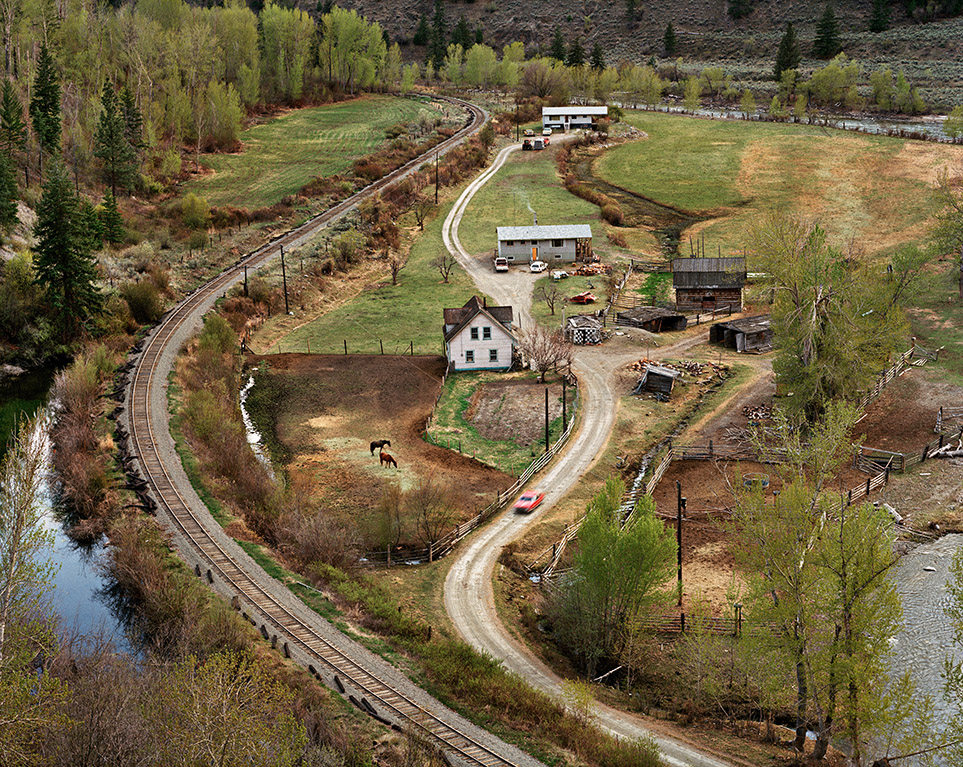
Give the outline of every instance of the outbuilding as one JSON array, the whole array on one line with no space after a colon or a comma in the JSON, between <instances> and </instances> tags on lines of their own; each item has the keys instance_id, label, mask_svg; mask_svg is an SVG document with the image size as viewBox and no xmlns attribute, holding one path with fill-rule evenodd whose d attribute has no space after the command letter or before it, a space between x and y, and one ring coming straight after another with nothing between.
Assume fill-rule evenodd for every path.
<instances>
[{"instance_id":1,"label":"outbuilding","mask_svg":"<svg viewBox=\"0 0 963 767\"><path fill-rule=\"evenodd\" d=\"M740 352L763 352L771 350L773 345L773 334L770 315L760 315L746 318L716 323L710 327L709 338L710 343L715 343Z\"/></svg>"},{"instance_id":2,"label":"outbuilding","mask_svg":"<svg viewBox=\"0 0 963 767\"><path fill-rule=\"evenodd\" d=\"M657 333L684 330L687 326L687 318L680 313L672 310L649 306L642 306L617 312L616 317L616 324L627 326L638 327L653 333Z\"/></svg>"},{"instance_id":3,"label":"outbuilding","mask_svg":"<svg viewBox=\"0 0 963 767\"><path fill-rule=\"evenodd\" d=\"M517 343L513 330L513 310L511 306L487 306L474 295L462 308L444 308L444 329L445 352L451 370L457 371L472 370L508 370L512 366L514 350Z\"/></svg>"},{"instance_id":4,"label":"outbuilding","mask_svg":"<svg viewBox=\"0 0 963 767\"><path fill-rule=\"evenodd\" d=\"M551 266L558 263L571 263L577 261L589 261L592 257L592 232L589 224L582 225L526 226L503 226L496 229L497 243L497 257L503 257L510 263L527 263L537 260L545 262Z\"/></svg>"},{"instance_id":5,"label":"outbuilding","mask_svg":"<svg viewBox=\"0 0 963 767\"><path fill-rule=\"evenodd\" d=\"M542 124L544 128L548 128L565 131L569 129L586 128L594 128L599 120L608 118L608 106L595 106L569 105L558 107L542 107Z\"/></svg>"},{"instance_id":6,"label":"outbuilding","mask_svg":"<svg viewBox=\"0 0 963 767\"><path fill-rule=\"evenodd\" d=\"M570 342L576 345L599 344L604 340L602 322L596 315L577 315L567 318L565 329L565 335Z\"/></svg>"},{"instance_id":7,"label":"outbuilding","mask_svg":"<svg viewBox=\"0 0 963 767\"><path fill-rule=\"evenodd\" d=\"M640 377L633 394L640 394L644 392L651 392L667 400L671 394L675 380L681 377L682 373L674 369L653 364L646 364L642 369Z\"/></svg>"},{"instance_id":8,"label":"outbuilding","mask_svg":"<svg viewBox=\"0 0 963 767\"><path fill-rule=\"evenodd\" d=\"M691 257L693 258L675 258L672 263L673 281L676 299L676 309L680 311L711 311L727 307L734 312L741 311L743 289L746 279L746 261L744 257Z\"/></svg>"}]
</instances>

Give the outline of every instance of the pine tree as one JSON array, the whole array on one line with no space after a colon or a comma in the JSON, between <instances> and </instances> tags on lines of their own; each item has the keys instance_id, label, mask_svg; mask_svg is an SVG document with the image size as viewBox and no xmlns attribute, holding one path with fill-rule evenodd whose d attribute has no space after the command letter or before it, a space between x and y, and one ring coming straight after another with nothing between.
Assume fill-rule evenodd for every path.
<instances>
[{"instance_id":1,"label":"pine tree","mask_svg":"<svg viewBox=\"0 0 963 767\"><path fill-rule=\"evenodd\" d=\"M442 0L435 0L435 5L427 57L437 70L443 65L448 43L448 30Z\"/></svg>"},{"instance_id":2,"label":"pine tree","mask_svg":"<svg viewBox=\"0 0 963 767\"><path fill-rule=\"evenodd\" d=\"M817 24L816 33L813 48L813 54L816 58L825 59L831 59L841 51L838 24L832 6L827 4L822 16Z\"/></svg>"},{"instance_id":3,"label":"pine tree","mask_svg":"<svg viewBox=\"0 0 963 767\"><path fill-rule=\"evenodd\" d=\"M884 31L888 29L890 24L890 4L889 0L874 0L869 27L870 31L876 33Z\"/></svg>"},{"instance_id":4,"label":"pine tree","mask_svg":"<svg viewBox=\"0 0 963 767\"><path fill-rule=\"evenodd\" d=\"M584 62L584 51L580 41L577 37L576 39L574 39L569 48L565 63L569 66L581 66Z\"/></svg>"},{"instance_id":5,"label":"pine tree","mask_svg":"<svg viewBox=\"0 0 963 767\"><path fill-rule=\"evenodd\" d=\"M4 230L9 231L15 226L18 221L17 209L18 191L14 168L11 160L4 156L0 155L0 225Z\"/></svg>"},{"instance_id":6,"label":"pine tree","mask_svg":"<svg viewBox=\"0 0 963 767\"><path fill-rule=\"evenodd\" d=\"M88 198L82 197L79 202L78 220L84 249L88 252L99 250L103 245L105 229L101 215Z\"/></svg>"},{"instance_id":7,"label":"pine tree","mask_svg":"<svg viewBox=\"0 0 963 767\"><path fill-rule=\"evenodd\" d=\"M466 18L462 15L452 32L451 38L451 42L455 44L461 44L463 49L466 51L472 46L474 37L468 25Z\"/></svg>"},{"instance_id":8,"label":"pine tree","mask_svg":"<svg viewBox=\"0 0 963 767\"><path fill-rule=\"evenodd\" d=\"M80 215L80 205L68 175L61 162L55 160L47 175L37 213L37 220L34 231L37 242L34 261L36 273L36 281L46 292L48 301L65 340L74 339L83 328L100 310L101 296L94 283L96 276L95 263L90 251L87 232Z\"/></svg>"},{"instance_id":9,"label":"pine tree","mask_svg":"<svg viewBox=\"0 0 963 767\"><path fill-rule=\"evenodd\" d=\"M29 109L32 124L41 148L41 169L42 170L42 152L54 153L59 150L61 142L61 90L60 81L53 58L44 44L40 51Z\"/></svg>"},{"instance_id":10,"label":"pine tree","mask_svg":"<svg viewBox=\"0 0 963 767\"><path fill-rule=\"evenodd\" d=\"M419 22L412 39L412 44L420 46L425 46L429 43L431 34L431 33L426 16L421 16Z\"/></svg>"},{"instance_id":11,"label":"pine tree","mask_svg":"<svg viewBox=\"0 0 963 767\"><path fill-rule=\"evenodd\" d=\"M474 42L479 45L483 44L484 38L484 29L480 26L476 28L474 35Z\"/></svg>"},{"instance_id":12,"label":"pine tree","mask_svg":"<svg viewBox=\"0 0 963 767\"><path fill-rule=\"evenodd\" d=\"M102 212L100 218L104 240L110 243L115 244L123 242L125 235L123 220L119 211L116 199L109 189L105 194L102 204Z\"/></svg>"},{"instance_id":13,"label":"pine tree","mask_svg":"<svg viewBox=\"0 0 963 767\"><path fill-rule=\"evenodd\" d=\"M786 28L786 30L782 38L778 49L774 67L774 78L777 82L781 81L782 73L787 70L796 69L800 63L801 57L796 37L792 23L788 22Z\"/></svg>"},{"instance_id":14,"label":"pine tree","mask_svg":"<svg viewBox=\"0 0 963 767\"><path fill-rule=\"evenodd\" d=\"M549 53L550 57L554 58L560 62L564 62L566 58L566 50L564 38L560 29L556 27L553 34L553 38Z\"/></svg>"},{"instance_id":15,"label":"pine tree","mask_svg":"<svg viewBox=\"0 0 963 767\"><path fill-rule=\"evenodd\" d=\"M664 34L663 43L665 55L670 57L675 54L677 43L676 37L673 26L670 21L667 25Z\"/></svg>"},{"instance_id":16,"label":"pine tree","mask_svg":"<svg viewBox=\"0 0 963 767\"><path fill-rule=\"evenodd\" d=\"M22 150L25 145L26 137L26 126L24 118L23 107L16 94L11 80L5 80L0 98L0 145L4 155L12 165L14 161L16 153Z\"/></svg>"},{"instance_id":17,"label":"pine tree","mask_svg":"<svg viewBox=\"0 0 963 767\"><path fill-rule=\"evenodd\" d=\"M604 53L601 45L597 41L593 46L590 57L590 65L595 70L600 71L605 69L605 62Z\"/></svg>"},{"instance_id":18,"label":"pine tree","mask_svg":"<svg viewBox=\"0 0 963 767\"><path fill-rule=\"evenodd\" d=\"M117 186L129 187L134 177L136 155L125 134L126 126L122 115L117 107L116 95L111 84L105 81L102 96L102 109L95 135L94 155L101 160L104 180L110 187L112 193L116 198Z\"/></svg>"},{"instance_id":19,"label":"pine tree","mask_svg":"<svg viewBox=\"0 0 963 767\"><path fill-rule=\"evenodd\" d=\"M135 98L126 84L120 95L120 105L124 123L124 134L129 144L136 152L145 146L143 117L137 106Z\"/></svg>"},{"instance_id":20,"label":"pine tree","mask_svg":"<svg viewBox=\"0 0 963 767\"><path fill-rule=\"evenodd\" d=\"M626 19L629 27L634 28L637 20L638 4L637 0L626 0Z\"/></svg>"},{"instance_id":21,"label":"pine tree","mask_svg":"<svg viewBox=\"0 0 963 767\"><path fill-rule=\"evenodd\" d=\"M752 0L729 0L728 10L729 15L734 19L741 19L751 14L753 10L753 4Z\"/></svg>"}]
</instances>

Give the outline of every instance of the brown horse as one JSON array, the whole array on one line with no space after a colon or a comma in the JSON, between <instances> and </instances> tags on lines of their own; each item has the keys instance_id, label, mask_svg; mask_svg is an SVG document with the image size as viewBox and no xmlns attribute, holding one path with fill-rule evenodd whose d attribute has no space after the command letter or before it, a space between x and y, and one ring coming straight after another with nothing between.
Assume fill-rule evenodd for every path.
<instances>
[{"instance_id":1,"label":"brown horse","mask_svg":"<svg viewBox=\"0 0 963 767\"><path fill-rule=\"evenodd\" d=\"M380 461L381 465L388 466L393 466L395 469L398 466L396 461L393 456L389 454L382 449L379 454Z\"/></svg>"},{"instance_id":2,"label":"brown horse","mask_svg":"<svg viewBox=\"0 0 963 767\"><path fill-rule=\"evenodd\" d=\"M390 447L390 440L378 440L370 442L370 449L372 457L375 449L382 449L386 446Z\"/></svg>"}]
</instances>

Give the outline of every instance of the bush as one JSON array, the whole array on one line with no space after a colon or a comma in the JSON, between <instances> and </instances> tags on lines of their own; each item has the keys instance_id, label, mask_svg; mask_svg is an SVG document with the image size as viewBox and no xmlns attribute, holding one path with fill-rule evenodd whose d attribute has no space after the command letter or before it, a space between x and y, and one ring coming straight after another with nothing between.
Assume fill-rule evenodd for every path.
<instances>
[{"instance_id":1,"label":"bush","mask_svg":"<svg viewBox=\"0 0 963 767\"><path fill-rule=\"evenodd\" d=\"M191 233L191 234L187 241L188 247L192 250L202 250L208 245L208 236L206 232L207 231L199 230Z\"/></svg>"},{"instance_id":2,"label":"bush","mask_svg":"<svg viewBox=\"0 0 963 767\"><path fill-rule=\"evenodd\" d=\"M601 209L601 215L604 220L613 225L618 226L622 226L624 219L624 212L620 206L617 203L611 202L604 205Z\"/></svg>"},{"instance_id":3,"label":"bush","mask_svg":"<svg viewBox=\"0 0 963 767\"><path fill-rule=\"evenodd\" d=\"M185 226L191 229L198 229L205 228L209 223L211 216L210 207L206 199L191 192L187 194L180 204L180 209L183 222Z\"/></svg>"},{"instance_id":4,"label":"bush","mask_svg":"<svg viewBox=\"0 0 963 767\"><path fill-rule=\"evenodd\" d=\"M131 315L137 323L151 325L155 324L163 314L164 308L159 290L152 280L143 279L135 283L127 283L120 288L120 293L129 307Z\"/></svg>"}]
</instances>

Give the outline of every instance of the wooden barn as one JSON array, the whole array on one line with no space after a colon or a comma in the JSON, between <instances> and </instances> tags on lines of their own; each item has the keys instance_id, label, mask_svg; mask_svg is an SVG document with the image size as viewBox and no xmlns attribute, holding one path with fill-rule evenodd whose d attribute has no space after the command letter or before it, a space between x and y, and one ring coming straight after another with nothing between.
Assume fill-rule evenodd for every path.
<instances>
[{"instance_id":1,"label":"wooden barn","mask_svg":"<svg viewBox=\"0 0 963 767\"><path fill-rule=\"evenodd\" d=\"M769 315L761 315L741 319L715 323L710 327L709 336L710 343L715 343L740 352L763 352L771 350L773 345L773 334Z\"/></svg>"},{"instance_id":2,"label":"wooden barn","mask_svg":"<svg viewBox=\"0 0 963 767\"><path fill-rule=\"evenodd\" d=\"M599 344L604 340L602 322L596 315L578 315L567 318L565 330L566 338L572 343L576 345Z\"/></svg>"},{"instance_id":3,"label":"wooden barn","mask_svg":"<svg viewBox=\"0 0 963 767\"><path fill-rule=\"evenodd\" d=\"M676 309L680 311L709 311L729 307L734 313L742 310L742 293L746 278L746 262L744 257L693 257L691 258L677 258L672 261L673 281L676 298Z\"/></svg>"},{"instance_id":4,"label":"wooden barn","mask_svg":"<svg viewBox=\"0 0 963 767\"><path fill-rule=\"evenodd\" d=\"M643 306L616 312L616 324L627 326L638 327L653 333L657 333L684 330L687 325L687 319L684 315L672 310L649 306Z\"/></svg>"},{"instance_id":5,"label":"wooden barn","mask_svg":"<svg viewBox=\"0 0 963 767\"><path fill-rule=\"evenodd\" d=\"M682 372L669 368L652 364L646 364L642 370L640 377L633 394L640 394L644 392L651 392L666 400L670 397L675 380L681 376Z\"/></svg>"}]
</instances>

